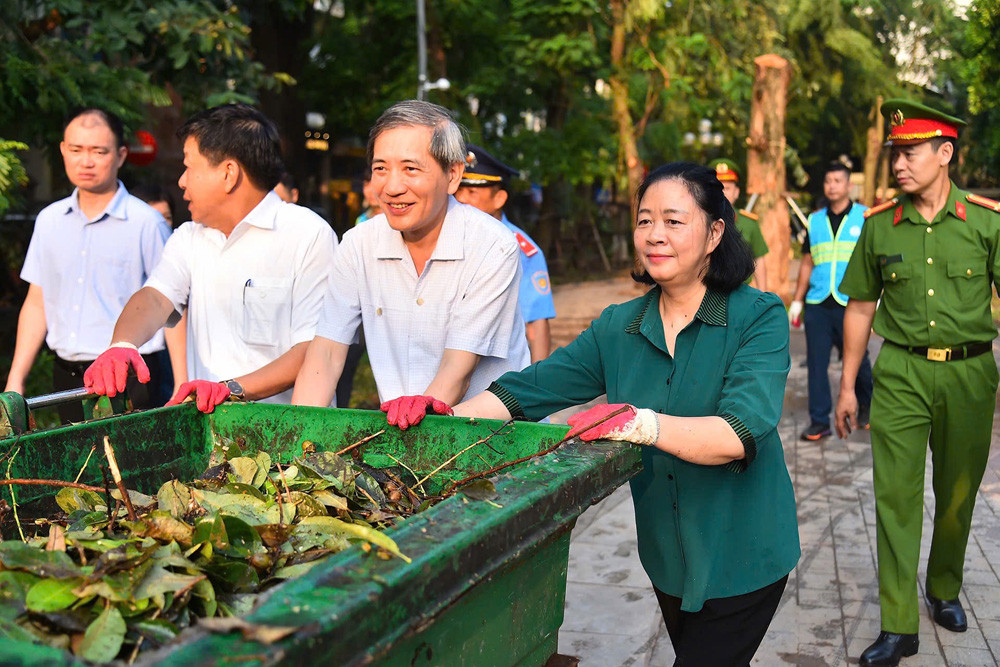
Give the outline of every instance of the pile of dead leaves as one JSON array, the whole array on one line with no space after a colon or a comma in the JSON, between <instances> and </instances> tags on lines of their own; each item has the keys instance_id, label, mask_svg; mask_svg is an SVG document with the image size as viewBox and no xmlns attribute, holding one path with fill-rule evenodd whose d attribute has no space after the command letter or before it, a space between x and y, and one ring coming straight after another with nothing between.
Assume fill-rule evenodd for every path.
<instances>
[{"instance_id":1,"label":"pile of dead leaves","mask_svg":"<svg viewBox=\"0 0 1000 667\"><path fill-rule=\"evenodd\" d=\"M199 618L243 616L251 610L258 592L307 571L324 558L356 543L383 558L397 557L409 561L381 530L439 500L413 491L420 486L407 468L374 469L329 452L311 452L281 467L264 451L232 458L209 469L200 479L187 484L172 480L162 485L155 497L128 492L139 518L129 522L117 491L106 495L73 488L62 489L55 498L64 513L46 520L49 536L0 543L0 640L41 642L67 650L84 659L98 662L134 658L140 649L165 644Z\"/></svg>"}]
</instances>

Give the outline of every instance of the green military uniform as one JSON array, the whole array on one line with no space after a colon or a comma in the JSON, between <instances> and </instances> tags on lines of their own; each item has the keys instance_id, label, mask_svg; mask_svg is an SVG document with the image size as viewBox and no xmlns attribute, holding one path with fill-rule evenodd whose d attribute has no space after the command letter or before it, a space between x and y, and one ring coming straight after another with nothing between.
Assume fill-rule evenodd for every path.
<instances>
[{"instance_id":1,"label":"green military uniform","mask_svg":"<svg viewBox=\"0 0 1000 667\"><path fill-rule=\"evenodd\" d=\"M762 257L767 254L769 250L758 223L758 216L746 210L739 210L736 214L735 224L737 228L749 245L755 259Z\"/></svg>"},{"instance_id":2,"label":"green military uniform","mask_svg":"<svg viewBox=\"0 0 1000 667\"><path fill-rule=\"evenodd\" d=\"M738 230L747 242L751 249L754 258L759 259L768 253L769 249L760 229L757 215L745 210L738 210L736 214L735 223ZM735 162L727 158L719 158L709 163L709 167L716 171L716 175L720 182L725 183L729 182L736 185L735 196L738 196L739 172ZM746 283L750 284L753 279L753 275L747 278Z\"/></svg>"},{"instance_id":3,"label":"green military uniform","mask_svg":"<svg viewBox=\"0 0 1000 667\"><path fill-rule=\"evenodd\" d=\"M917 577L923 509L924 469L928 441L932 452L935 501L934 528L926 577L927 594L942 600L958 599L975 497L988 460L998 379L990 342L998 335L990 314L991 286L1000 274L1000 204L961 191L953 183L945 206L930 222L922 217L906 195L868 211L866 222L839 289L852 299L874 302L881 298L872 328L886 340L875 363L871 431L876 503L879 585L883 631L913 635L919 628ZM928 128L895 132L914 143Z\"/></svg>"},{"instance_id":4,"label":"green military uniform","mask_svg":"<svg viewBox=\"0 0 1000 667\"><path fill-rule=\"evenodd\" d=\"M642 447L644 469L631 481L640 560L655 587L682 600L682 611L698 612L706 600L746 594L777 582L794 567L800 554L794 496L776 427L781 414L785 384L790 363L788 325L783 305L776 296L741 286L729 295L708 291L693 321L677 335L673 356L667 350L658 305L660 289L656 286L645 296L611 307L572 343L526 369L501 376L489 389L507 406L513 416L536 420L567 407L583 404L605 393L611 403L623 402L674 416L722 416L745 443L746 459L723 466L696 465L652 447Z\"/></svg>"}]
</instances>

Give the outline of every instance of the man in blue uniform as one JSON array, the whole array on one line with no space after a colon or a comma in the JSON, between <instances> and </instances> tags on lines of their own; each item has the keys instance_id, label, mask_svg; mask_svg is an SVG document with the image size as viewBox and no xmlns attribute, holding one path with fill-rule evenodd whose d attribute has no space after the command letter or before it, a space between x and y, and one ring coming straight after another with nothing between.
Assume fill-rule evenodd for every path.
<instances>
[{"instance_id":1,"label":"man in blue uniform","mask_svg":"<svg viewBox=\"0 0 1000 667\"><path fill-rule=\"evenodd\" d=\"M455 196L460 202L474 206L498 219L514 234L520 248L522 274L519 292L519 302L523 318L526 323L526 332L532 364L549 356L551 341L549 320L556 316L546 261L542 251L524 231L510 222L502 210L508 199L508 179L519 174L516 170L503 164L482 148L469 143L465 171L459 188Z\"/></svg>"}]
</instances>

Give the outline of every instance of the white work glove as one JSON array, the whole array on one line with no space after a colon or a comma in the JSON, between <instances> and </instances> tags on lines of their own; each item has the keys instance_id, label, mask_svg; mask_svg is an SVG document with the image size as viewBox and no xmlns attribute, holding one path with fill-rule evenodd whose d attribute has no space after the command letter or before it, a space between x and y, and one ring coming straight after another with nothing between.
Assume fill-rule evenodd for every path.
<instances>
[{"instance_id":1,"label":"white work glove","mask_svg":"<svg viewBox=\"0 0 1000 667\"><path fill-rule=\"evenodd\" d=\"M801 317L804 305L802 301L798 300L791 301L788 311L789 320L792 326L798 328L801 324Z\"/></svg>"}]
</instances>

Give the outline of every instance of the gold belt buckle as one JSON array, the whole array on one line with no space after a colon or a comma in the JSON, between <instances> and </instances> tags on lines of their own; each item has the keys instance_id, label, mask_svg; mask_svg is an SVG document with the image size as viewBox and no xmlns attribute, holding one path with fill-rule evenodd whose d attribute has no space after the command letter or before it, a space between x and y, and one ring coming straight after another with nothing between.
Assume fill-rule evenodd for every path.
<instances>
[{"instance_id":1,"label":"gold belt buckle","mask_svg":"<svg viewBox=\"0 0 1000 667\"><path fill-rule=\"evenodd\" d=\"M935 361L946 361L950 359L952 350L951 348L928 348L926 356L928 360Z\"/></svg>"}]
</instances>

